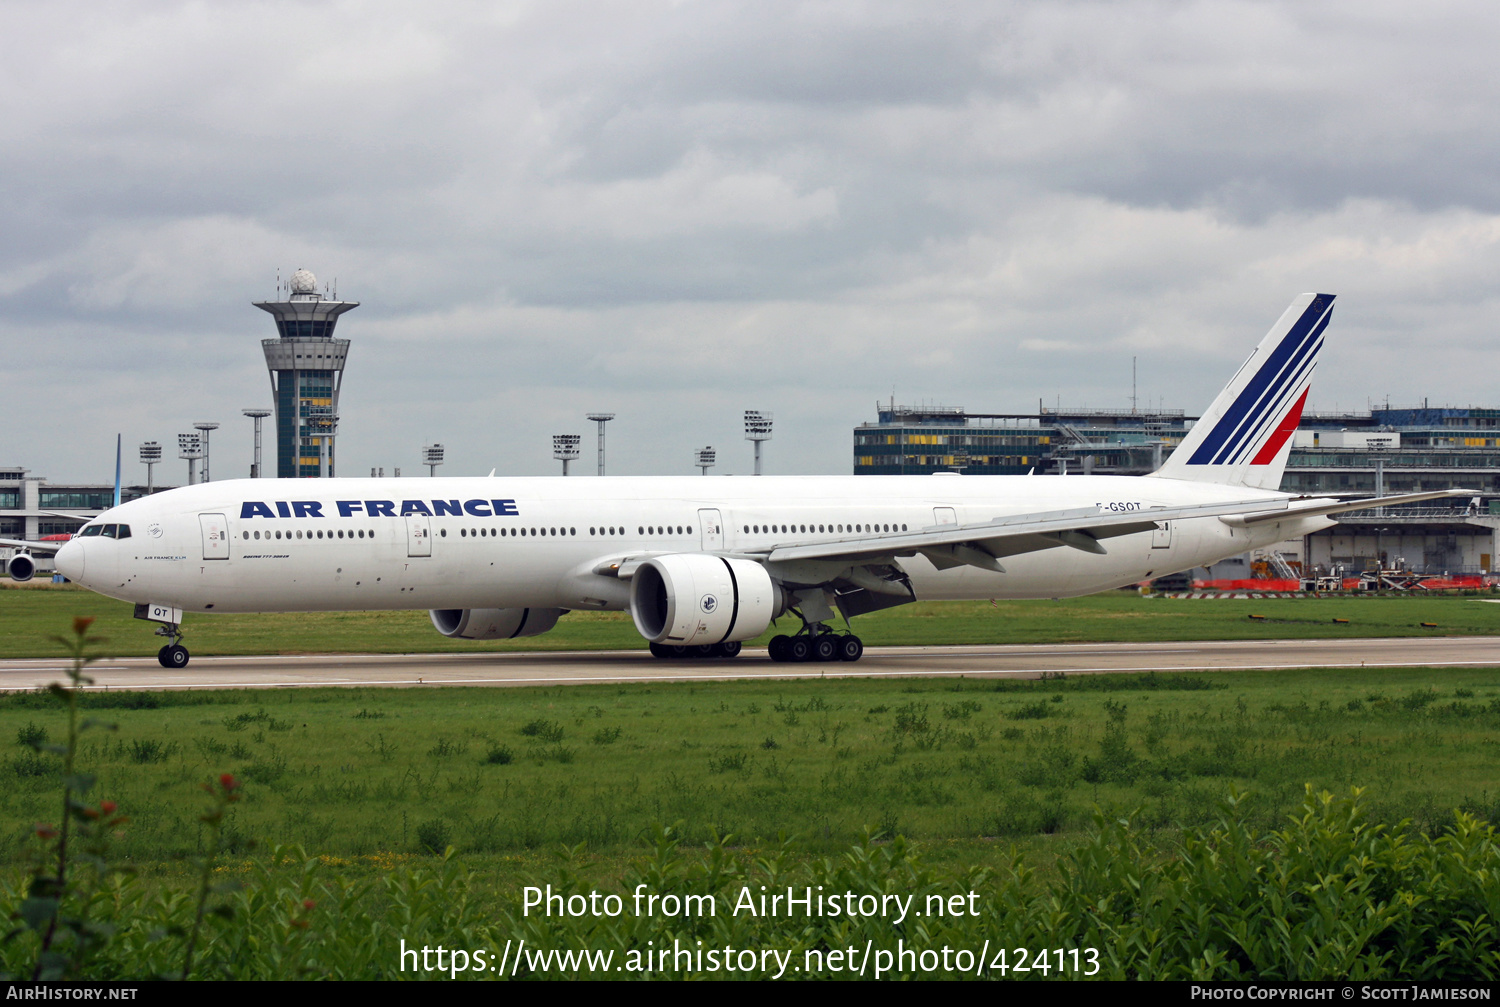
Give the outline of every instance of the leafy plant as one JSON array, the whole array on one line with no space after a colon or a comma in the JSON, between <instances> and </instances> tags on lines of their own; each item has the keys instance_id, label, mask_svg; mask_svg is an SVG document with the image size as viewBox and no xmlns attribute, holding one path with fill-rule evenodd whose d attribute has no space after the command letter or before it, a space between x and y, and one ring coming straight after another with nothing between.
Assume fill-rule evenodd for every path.
<instances>
[{"instance_id":1,"label":"leafy plant","mask_svg":"<svg viewBox=\"0 0 1500 1007\"><path fill-rule=\"evenodd\" d=\"M535 738L542 742L555 743L562 741L565 729L559 724L543 719L534 719L521 727L519 730L522 735Z\"/></svg>"},{"instance_id":2,"label":"leafy plant","mask_svg":"<svg viewBox=\"0 0 1500 1007\"><path fill-rule=\"evenodd\" d=\"M46 729L23 729L23 740L39 754L44 752L62 757L60 824L38 824L32 832L41 845L34 861L26 894L17 914L26 928L41 936L31 979L54 980L76 975L91 955L108 940L113 928L90 917L92 893L113 870L107 859L108 840L115 829L129 821L111 800L92 807L83 799L95 784L94 776L76 771L80 735L91 729L111 726L88 719L80 721L78 700L84 688L94 682L83 670L100 657L94 647L103 642L90 635L91 618L74 618L71 636L54 638L69 652L68 686L54 683L47 690L65 709L68 717L64 744L46 744ZM79 880L78 860L93 870ZM8 941L20 931L11 931Z\"/></svg>"},{"instance_id":3,"label":"leafy plant","mask_svg":"<svg viewBox=\"0 0 1500 1007\"><path fill-rule=\"evenodd\" d=\"M418 825L416 832L419 847L425 852L441 854L449 846L451 834L451 825L445 820L439 818L426 821Z\"/></svg>"}]
</instances>

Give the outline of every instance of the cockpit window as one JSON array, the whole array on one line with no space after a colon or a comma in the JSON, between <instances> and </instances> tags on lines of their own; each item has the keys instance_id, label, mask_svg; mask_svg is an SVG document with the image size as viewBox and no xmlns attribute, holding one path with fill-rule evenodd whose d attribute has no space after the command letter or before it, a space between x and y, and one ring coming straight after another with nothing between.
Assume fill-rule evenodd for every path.
<instances>
[{"instance_id":1,"label":"cockpit window","mask_svg":"<svg viewBox=\"0 0 1500 1007\"><path fill-rule=\"evenodd\" d=\"M131 538L131 530L129 525L122 524L115 527L118 529L116 537L119 539Z\"/></svg>"},{"instance_id":2,"label":"cockpit window","mask_svg":"<svg viewBox=\"0 0 1500 1007\"><path fill-rule=\"evenodd\" d=\"M101 533L103 537L115 538L116 536L118 526L111 524L109 525L102 526L102 531Z\"/></svg>"},{"instance_id":3,"label":"cockpit window","mask_svg":"<svg viewBox=\"0 0 1500 1007\"><path fill-rule=\"evenodd\" d=\"M82 537L90 537L99 536L103 530L104 525L91 525L83 528L81 533Z\"/></svg>"}]
</instances>

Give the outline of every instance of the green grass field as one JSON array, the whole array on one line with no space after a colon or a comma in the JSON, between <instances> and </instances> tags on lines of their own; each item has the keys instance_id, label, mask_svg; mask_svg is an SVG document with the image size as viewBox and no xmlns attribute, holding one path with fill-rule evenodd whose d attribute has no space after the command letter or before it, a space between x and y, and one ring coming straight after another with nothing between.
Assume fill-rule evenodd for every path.
<instances>
[{"instance_id":1,"label":"green grass field","mask_svg":"<svg viewBox=\"0 0 1500 1007\"><path fill-rule=\"evenodd\" d=\"M1096 807L1114 814L1140 809L1142 822L1160 830L1204 822L1231 788L1254 790L1268 826L1300 802L1305 783L1339 792L1367 786L1374 814L1390 821L1409 816L1438 828L1462 805L1493 819L1500 801L1500 669L1415 669L1105 676L1033 682L899 680L497 689L329 689L276 692L102 693L85 697L88 715L118 726L85 735L79 765L98 775L97 797L117 801L133 820L119 848L137 863L161 863L195 851L202 840L197 783L228 771L247 782L226 830L238 854L286 842L344 858L430 853L451 844L467 855L489 856L581 843L600 855L624 853L658 824L677 824L691 844L728 833L757 845L795 834L811 850L848 844L868 827L933 843L973 846L968 856L1019 840L1044 844L1080 834ZM0 824L9 834L55 814L56 761L18 743L62 730L54 699L42 693L0 696Z\"/></svg>"},{"instance_id":2,"label":"green grass field","mask_svg":"<svg viewBox=\"0 0 1500 1007\"><path fill-rule=\"evenodd\" d=\"M58 973L95 978L176 975L184 969L198 890L224 911L203 921L205 945L190 974L200 978L398 977L398 941L461 942L493 956L522 936L535 948L641 949L673 938L828 951L849 942L1096 947L1111 978L1492 976L1500 972L1492 920L1500 845L1486 827L1455 822L1455 809L1500 821L1500 668L1415 668L1152 674L1014 681L909 679L503 688L84 693L77 771L97 777L85 803L130 818L97 847L131 874L93 889L87 856L75 868L68 913L86 904L114 937L93 959L65 944ZM1474 597L1204 602L1113 595L1062 603L922 604L860 622L871 643L1211 639L1491 632L1493 607ZM547 882L567 891L713 891L728 900L738 884L820 884L860 891L977 892L985 911L971 920L843 923L756 919L539 920L519 914L521 887ZM0 693L0 834L17 837L0 858L0 902L7 913L27 904L25 890L59 808L64 712L54 695ZM286 636L325 628L321 650L497 649L442 641L419 614L202 618L199 653L268 653L314 649ZM97 615L105 653L149 653L156 642L122 605L52 586L0 593L0 625L13 655L44 653L76 614ZM572 616L533 647L640 646L626 619ZM227 806L215 863L203 784L228 772L242 782L242 800ZM0 975L28 975L40 956L40 930L0 946ZM1343 794L1362 787L1361 811L1380 823L1412 822L1417 832L1371 830L1341 804L1309 801L1306 787ZM1370 902L1369 892L1396 879L1413 898ZM522 975L574 975L530 962Z\"/></svg>"},{"instance_id":3,"label":"green grass field","mask_svg":"<svg viewBox=\"0 0 1500 1007\"><path fill-rule=\"evenodd\" d=\"M922 602L861 617L852 626L868 645L908 645L1310 638L1447 635L1490 635L1500 633L1500 607L1475 596L1346 597L1212 601L1141 596L1125 592L1113 592L1080 599L1008 602ZM628 613L570 613L548 634L518 641L484 642L445 639L433 629L426 612L352 612L188 616L186 643L195 655L355 652L392 653L535 650L643 649ZM162 646L150 623L133 619L131 606L71 585L7 585L0 593L0 635L7 657L52 656L63 652L52 638L64 632L75 614L96 618L95 634L106 639L109 656L149 656ZM796 626L794 616L768 631L752 647Z\"/></svg>"}]
</instances>

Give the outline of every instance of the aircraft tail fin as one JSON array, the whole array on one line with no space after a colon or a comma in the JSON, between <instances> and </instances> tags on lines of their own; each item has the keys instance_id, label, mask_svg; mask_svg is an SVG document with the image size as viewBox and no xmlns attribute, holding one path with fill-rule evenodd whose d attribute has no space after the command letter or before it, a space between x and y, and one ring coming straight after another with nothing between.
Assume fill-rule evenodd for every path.
<instances>
[{"instance_id":1,"label":"aircraft tail fin","mask_svg":"<svg viewBox=\"0 0 1500 1007\"><path fill-rule=\"evenodd\" d=\"M1292 436L1299 423L1336 295L1308 293L1298 296L1155 475L1159 477L1222 483L1260 489L1278 489L1291 448Z\"/></svg>"}]
</instances>

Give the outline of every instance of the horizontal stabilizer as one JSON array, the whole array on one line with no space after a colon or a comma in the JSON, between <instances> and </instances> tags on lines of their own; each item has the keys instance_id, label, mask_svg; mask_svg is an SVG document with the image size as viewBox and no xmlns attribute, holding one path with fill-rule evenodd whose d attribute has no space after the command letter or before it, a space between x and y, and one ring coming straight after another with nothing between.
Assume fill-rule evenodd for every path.
<instances>
[{"instance_id":1,"label":"horizontal stabilizer","mask_svg":"<svg viewBox=\"0 0 1500 1007\"><path fill-rule=\"evenodd\" d=\"M1299 518L1325 516L1386 507L1391 507L1437 499L1474 496L1478 490L1452 489L1347 500L1321 499L1304 503L1294 502L1284 510L1220 517L1225 523L1241 527L1273 521L1293 520Z\"/></svg>"}]
</instances>

